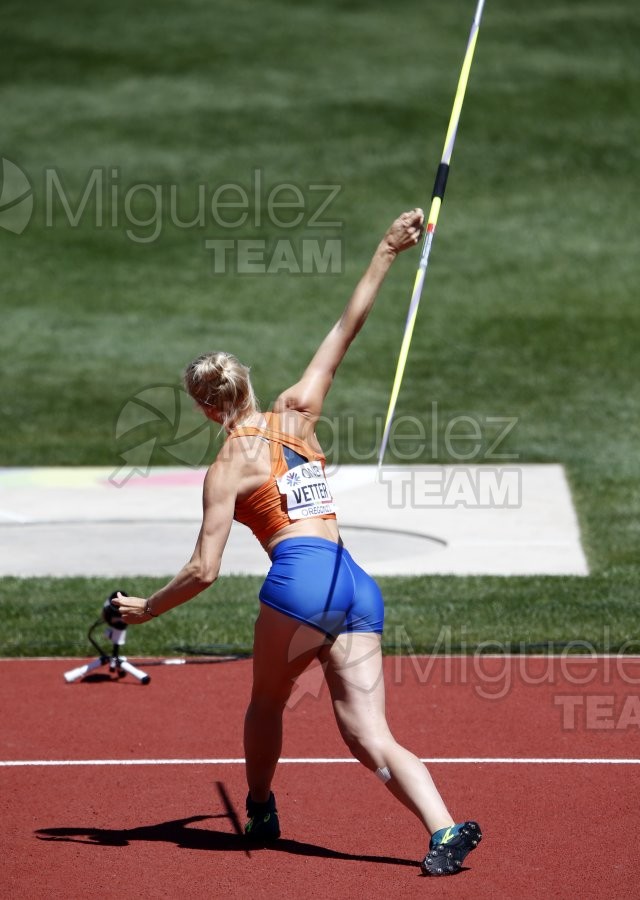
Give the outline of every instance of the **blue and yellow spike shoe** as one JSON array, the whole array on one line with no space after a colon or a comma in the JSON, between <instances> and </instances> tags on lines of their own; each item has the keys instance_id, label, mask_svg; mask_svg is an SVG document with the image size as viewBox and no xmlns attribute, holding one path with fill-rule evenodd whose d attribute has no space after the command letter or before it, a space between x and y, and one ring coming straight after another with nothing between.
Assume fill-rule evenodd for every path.
<instances>
[{"instance_id":1,"label":"blue and yellow spike shoe","mask_svg":"<svg viewBox=\"0 0 640 900\"><path fill-rule=\"evenodd\" d=\"M250 794L247 795L246 808L249 819L244 827L244 832L247 839L256 844L266 844L277 840L280 836L280 829L274 794L270 793L268 801L261 803L257 803L252 800Z\"/></svg>"},{"instance_id":2,"label":"blue and yellow spike shoe","mask_svg":"<svg viewBox=\"0 0 640 900\"><path fill-rule=\"evenodd\" d=\"M421 870L423 874L433 876L449 875L457 873L461 869L463 861L470 851L476 848L482 839L482 834L479 824L473 821L466 821L435 832L431 838L428 852L421 864Z\"/></svg>"}]
</instances>

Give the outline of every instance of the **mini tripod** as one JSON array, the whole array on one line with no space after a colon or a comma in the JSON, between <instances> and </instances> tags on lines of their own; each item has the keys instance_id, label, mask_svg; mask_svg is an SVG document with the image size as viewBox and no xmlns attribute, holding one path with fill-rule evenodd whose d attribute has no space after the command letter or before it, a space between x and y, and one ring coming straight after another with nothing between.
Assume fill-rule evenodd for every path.
<instances>
[{"instance_id":1,"label":"mini tripod","mask_svg":"<svg viewBox=\"0 0 640 900\"><path fill-rule=\"evenodd\" d=\"M111 604L111 600L116 596L118 592L113 592L103 605L102 617L94 622L88 633L88 639L98 653L98 658L86 664L64 673L64 679L68 683L78 680L103 665L108 665L110 673L115 673L118 678L122 678L128 673L135 677L144 685L150 683L150 676L130 663L125 656L121 656L119 650L125 644L127 623L121 618L119 610ZM105 634L112 644L112 652L108 655L93 637L93 631L105 621L107 625Z\"/></svg>"}]
</instances>

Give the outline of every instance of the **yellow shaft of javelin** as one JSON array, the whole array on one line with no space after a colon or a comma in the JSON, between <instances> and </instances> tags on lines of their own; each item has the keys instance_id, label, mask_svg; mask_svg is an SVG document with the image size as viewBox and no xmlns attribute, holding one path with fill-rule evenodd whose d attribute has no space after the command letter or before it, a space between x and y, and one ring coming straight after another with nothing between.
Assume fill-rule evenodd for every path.
<instances>
[{"instance_id":1,"label":"yellow shaft of javelin","mask_svg":"<svg viewBox=\"0 0 640 900\"><path fill-rule=\"evenodd\" d=\"M428 259L428 249L426 255L423 248L420 264L416 273L408 315L400 351L385 422L383 436L382 455L386 447L391 421L393 417L407 361L413 333L426 270L426 259ZM425 243L425 250L430 245L437 221L441 204L441 197L433 197L427 221L427 233Z\"/></svg>"},{"instance_id":2,"label":"yellow shaft of javelin","mask_svg":"<svg viewBox=\"0 0 640 900\"><path fill-rule=\"evenodd\" d=\"M378 460L379 469L384 458L396 405L406 366L431 247L442 202L442 196L433 196L427 223L427 230L414 285L389 403ZM444 144L441 162L449 165L453 149L472 62L475 50L481 17L485 0L478 0L477 6L458 82L451 114Z\"/></svg>"},{"instance_id":3,"label":"yellow shaft of javelin","mask_svg":"<svg viewBox=\"0 0 640 900\"><path fill-rule=\"evenodd\" d=\"M453 146L468 82L469 75L478 35L478 28L475 28L469 40L457 86L453 107L443 148L442 158L442 162L450 163Z\"/></svg>"},{"instance_id":4,"label":"yellow shaft of javelin","mask_svg":"<svg viewBox=\"0 0 640 900\"><path fill-rule=\"evenodd\" d=\"M405 328L391 394L389 405L385 422L383 444L381 452L385 450L388 438L388 434L395 409L407 361L417 314L417 304L414 309L410 311ZM414 286L414 294L419 288L419 282L424 279L424 270L419 269L416 275ZM383 460L381 455L380 462Z\"/></svg>"}]
</instances>

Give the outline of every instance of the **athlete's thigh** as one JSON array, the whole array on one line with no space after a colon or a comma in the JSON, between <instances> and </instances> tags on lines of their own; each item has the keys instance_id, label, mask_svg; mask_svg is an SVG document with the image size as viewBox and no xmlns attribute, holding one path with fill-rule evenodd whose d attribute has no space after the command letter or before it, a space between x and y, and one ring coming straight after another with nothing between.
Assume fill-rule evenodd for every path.
<instances>
[{"instance_id":1,"label":"athlete's thigh","mask_svg":"<svg viewBox=\"0 0 640 900\"><path fill-rule=\"evenodd\" d=\"M370 731L379 735L381 728L386 730L385 705L385 691L382 664L381 635L370 632L352 632L338 636L331 646L321 649L320 658L325 668L325 676L331 695L337 721L343 733L361 736Z\"/></svg>"},{"instance_id":2,"label":"athlete's thigh","mask_svg":"<svg viewBox=\"0 0 640 900\"><path fill-rule=\"evenodd\" d=\"M294 680L317 656L326 639L324 633L261 603L254 631L253 666L253 697L262 697L286 701L292 689Z\"/></svg>"}]
</instances>

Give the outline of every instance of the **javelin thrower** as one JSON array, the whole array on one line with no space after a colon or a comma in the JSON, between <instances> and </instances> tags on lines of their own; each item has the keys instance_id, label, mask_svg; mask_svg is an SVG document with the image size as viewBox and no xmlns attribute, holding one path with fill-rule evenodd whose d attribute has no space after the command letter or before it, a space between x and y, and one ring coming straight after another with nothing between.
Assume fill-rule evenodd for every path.
<instances>
[{"instance_id":1,"label":"javelin thrower","mask_svg":"<svg viewBox=\"0 0 640 900\"><path fill-rule=\"evenodd\" d=\"M244 742L248 788L246 838L261 845L280 838L280 824L272 785L282 746L282 716L296 678L316 659L322 663L340 733L352 754L384 784L389 792L417 816L431 837L421 870L430 875L455 874L482 837L478 824L473 820L454 821L423 762L394 739L386 719L381 646L385 607L378 584L355 562L342 541L336 517L336 506L325 476L325 458L315 433L324 402L343 357L371 311L378 292L397 254L419 243L424 223L423 210L415 209L403 214L390 225L339 320L327 334L300 378L277 397L272 412L262 414L251 384L248 368L226 352L207 352L190 363L185 372L185 387L207 417L224 427L228 437L205 477L202 526L192 558L170 582L147 599L120 595L113 601L128 624L144 623L191 599L215 581L234 518L251 528L271 559L271 567L261 589L253 652L253 687L245 721Z\"/></svg>"},{"instance_id":2,"label":"javelin thrower","mask_svg":"<svg viewBox=\"0 0 640 900\"><path fill-rule=\"evenodd\" d=\"M223 426L228 437L205 479L202 526L192 558L169 583L147 599L120 595L113 601L128 624L144 623L197 595L217 578L233 518L249 526L271 558L271 567L259 594L260 608L255 627L252 694L245 720L244 742L248 785L246 837L263 845L280 837L280 824L272 784L282 746L282 715L296 679L315 658L322 663L338 727L350 751L420 820L430 835L429 848L421 864L422 873L433 876L455 874L483 837L478 823L472 820L455 822L421 760L394 739L386 719L381 644L384 616L383 598L375 581L357 565L344 546L338 529L335 504L325 477L324 458L315 430L335 374L349 347L367 319L383 281L398 253L418 244L425 224L423 210L415 209L401 215L389 227L339 320L328 333L298 381L280 393L270 414L261 412L246 368L228 353L206 353L194 360L185 371L185 387L207 417ZM479 0L429 217L394 395L399 388L441 200L484 0ZM388 426L396 403L392 394ZM381 458L389 435L386 427Z\"/></svg>"}]
</instances>

